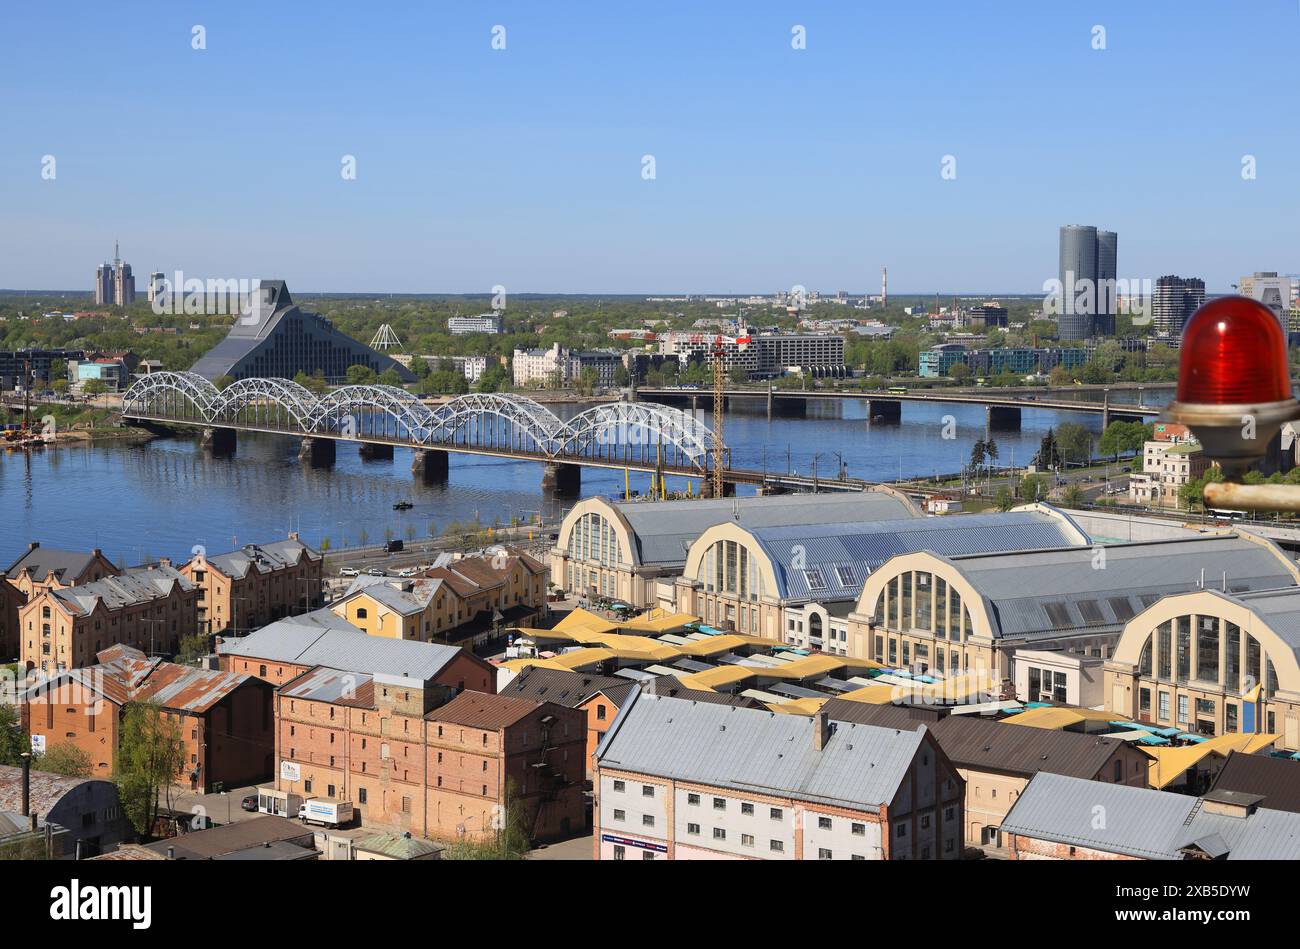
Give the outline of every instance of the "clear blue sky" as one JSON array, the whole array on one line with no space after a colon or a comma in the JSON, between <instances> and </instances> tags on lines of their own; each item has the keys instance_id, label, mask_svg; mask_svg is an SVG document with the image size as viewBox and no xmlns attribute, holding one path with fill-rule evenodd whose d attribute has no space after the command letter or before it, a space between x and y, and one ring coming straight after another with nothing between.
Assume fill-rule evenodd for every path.
<instances>
[{"instance_id":1,"label":"clear blue sky","mask_svg":"<svg viewBox=\"0 0 1300 949\"><path fill-rule=\"evenodd\" d=\"M0 73L0 288L86 288L117 237L139 280L154 269L202 277L281 277L309 291L485 292L497 283L514 292L770 291L791 286L874 291L885 263L893 292L1036 292L1057 270L1057 227L1072 222L1118 230L1120 276L1201 275L1215 292L1252 270L1300 271L1295 53L1300 42L1300 5L1295 0L946 2L544 3L120 2L7 5ZM342 155L357 156L357 180L341 179ZM206 26L207 50L191 50L192 25ZM42 155L56 156L57 179L41 180ZM1242 181L1244 154L1257 157L1258 179ZM490 48L492 25L506 26L506 50ZM807 49L790 48L793 25L806 26ZM942 156L956 156L956 180L940 178ZM655 155L657 179L642 180L642 155ZM1095 24L1106 27L1106 50L1090 47Z\"/></svg>"}]
</instances>

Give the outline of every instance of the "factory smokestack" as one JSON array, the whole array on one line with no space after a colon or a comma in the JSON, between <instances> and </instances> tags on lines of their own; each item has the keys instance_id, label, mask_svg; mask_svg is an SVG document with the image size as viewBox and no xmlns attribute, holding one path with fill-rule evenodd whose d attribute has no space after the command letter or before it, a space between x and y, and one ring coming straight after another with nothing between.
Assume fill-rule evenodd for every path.
<instances>
[{"instance_id":1,"label":"factory smokestack","mask_svg":"<svg viewBox=\"0 0 1300 949\"><path fill-rule=\"evenodd\" d=\"M882 280L881 301L882 309L887 308L887 268L882 265Z\"/></svg>"}]
</instances>

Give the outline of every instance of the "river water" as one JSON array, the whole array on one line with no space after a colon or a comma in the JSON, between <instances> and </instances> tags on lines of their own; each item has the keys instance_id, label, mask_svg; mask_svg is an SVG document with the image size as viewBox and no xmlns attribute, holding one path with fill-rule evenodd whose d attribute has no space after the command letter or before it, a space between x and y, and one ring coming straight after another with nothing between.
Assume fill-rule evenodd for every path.
<instances>
[{"instance_id":1,"label":"river water","mask_svg":"<svg viewBox=\"0 0 1300 949\"><path fill-rule=\"evenodd\" d=\"M540 464L452 454L447 483L425 486L410 475L412 452L397 448L393 460L362 460L355 446L340 443L333 468L312 468L298 461L299 441L285 437L240 434L235 454L216 458L192 439L159 439L140 445L101 443L0 456L0 559L9 564L35 539L47 546L75 549L101 548L114 562L138 563L162 556L185 560L196 544L214 552L276 539L295 529L313 546L328 538L333 548L394 538L423 538L456 522L508 523L511 518L558 517L573 501L542 495ZM865 404L809 401L806 418L767 418L760 403L738 404L727 416L725 433L734 466L811 474L816 454L819 475L834 479L839 451L851 476L881 481L954 472L968 459L973 441L985 434L985 410L978 406L904 403L901 424L870 423ZM1027 464L1048 427L1074 420L1099 433L1100 415L1035 410L1023 412L1020 431L995 431L1000 464ZM623 472L585 467L582 472L582 496L622 492ZM645 491L650 476L632 473L632 489ZM566 419L582 406L552 406ZM398 500L411 500L412 510L393 511ZM951 437L945 438L945 416L952 416ZM685 487L684 481L670 479L669 489Z\"/></svg>"}]
</instances>

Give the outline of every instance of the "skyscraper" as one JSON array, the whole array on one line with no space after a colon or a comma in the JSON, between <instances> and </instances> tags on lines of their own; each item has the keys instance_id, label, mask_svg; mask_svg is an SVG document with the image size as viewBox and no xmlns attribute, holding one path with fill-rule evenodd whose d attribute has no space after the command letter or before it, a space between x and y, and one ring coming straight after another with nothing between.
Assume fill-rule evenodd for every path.
<instances>
[{"instance_id":1,"label":"skyscraper","mask_svg":"<svg viewBox=\"0 0 1300 949\"><path fill-rule=\"evenodd\" d=\"M1063 289L1059 316L1059 337L1063 340L1082 340L1097 335L1114 335L1117 306L1116 280L1117 268L1117 236L1115 232L1098 230L1092 226L1067 225L1060 228L1059 251L1059 278Z\"/></svg>"},{"instance_id":2,"label":"skyscraper","mask_svg":"<svg viewBox=\"0 0 1300 949\"><path fill-rule=\"evenodd\" d=\"M1204 280L1197 278L1183 278L1173 275L1157 278L1152 299L1152 322L1154 331L1161 336L1179 336L1188 319L1205 301Z\"/></svg>"},{"instance_id":3,"label":"skyscraper","mask_svg":"<svg viewBox=\"0 0 1300 949\"><path fill-rule=\"evenodd\" d=\"M135 283L131 267L121 260L117 243L115 241L115 254L112 262L100 265L96 270L95 287L95 304L102 305L128 306L135 301Z\"/></svg>"}]
</instances>

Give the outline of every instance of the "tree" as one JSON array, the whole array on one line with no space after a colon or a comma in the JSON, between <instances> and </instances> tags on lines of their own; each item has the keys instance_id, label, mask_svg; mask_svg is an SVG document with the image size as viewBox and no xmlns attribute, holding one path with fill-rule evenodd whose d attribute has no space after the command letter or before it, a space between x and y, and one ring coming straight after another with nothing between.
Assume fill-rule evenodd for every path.
<instances>
[{"instance_id":1,"label":"tree","mask_svg":"<svg viewBox=\"0 0 1300 949\"><path fill-rule=\"evenodd\" d=\"M376 374L370 367L359 364L355 364L348 367L345 374L348 385L368 385L373 384L376 380Z\"/></svg>"},{"instance_id":2,"label":"tree","mask_svg":"<svg viewBox=\"0 0 1300 949\"><path fill-rule=\"evenodd\" d=\"M1018 488L1019 497L1026 501L1037 501L1045 499L1049 495L1051 488L1051 481L1048 476L1041 474L1027 474L1020 482Z\"/></svg>"},{"instance_id":3,"label":"tree","mask_svg":"<svg viewBox=\"0 0 1300 949\"><path fill-rule=\"evenodd\" d=\"M220 391L225 389L231 385L235 381L233 377L227 374L224 374L213 380L214 387Z\"/></svg>"},{"instance_id":4,"label":"tree","mask_svg":"<svg viewBox=\"0 0 1300 949\"><path fill-rule=\"evenodd\" d=\"M509 387L511 379L508 370L499 363L490 363L480 376L476 386L477 391L487 393L501 391Z\"/></svg>"},{"instance_id":5,"label":"tree","mask_svg":"<svg viewBox=\"0 0 1300 949\"><path fill-rule=\"evenodd\" d=\"M138 833L147 838L153 834L160 807L159 796L165 792L169 808L172 784L185 766L185 749L179 724L167 718L159 705L147 702L129 702L123 712L113 776L126 815Z\"/></svg>"},{"instance_id":6,"label":"tree","mask_svg":"<svg viewBox=\"0 0 1300 949\"><path fill-rule=\"evenodd\" d=\"M180 642L180 650L176 657L176 662L184 664L192 663L209 654L211 650L208 635L203 633L195 633L195 634L183 637Z\"/></svg>"},{"instance_id":7,"label":"tree","mask_svg":"<svg viewBox=\"0 0 1300 949\"><path fill-rule=\"evenodd\" d=\"M972 447L970 461L970 468L977 472L983 467L985 461L987 448L986 441L982 438L978 438Z\"/></svg>"},{"instance_id":8,"label":"tree","mask_svg":"<svg viewBox=\"0 0 1300 949\"><path fill-rule=\"evenodd\" d=\"M1065 422L1057 427L1055 437L1063 462L1082 464L1087 462L1091 459L1092 449L1092 435L1082 424L1071 422Z\"/></svg>"},{"instance_id":9,"label":"tree","mask_svg":"<svg viewBox=\"0 0 1300 949\"><path fill-rule=\"evenodd\" d=\"M1003 512L1009 511L1015 504L1015 501L1010 490L1006 485L1000 486L996 494L996 504L999 510Z\"/></svg>"},{"instance_id":10,"label":"tree","mask_svg":"<svg viewBox=\"0 0 1300 949\"><path fill-rule=\"evenodd\" d=\"M1099 444L1099 452L1104 455L1110 455L1117 460L1120 454L1136 454L1142 451L1145 443L1151 436L1148 426L1140 422L1126 422L1117 420L1109 425L1102 435Z\"/></svg>"},{"instance_id":11,"label":"tree","mask_svg":"<svg viewBox=\"0 0 1300 949\"><path fill-rule=\"evenodd\" d=\"M972 375L972 371L966 363L962 362L956 362L950 368L947 374L951 379L960 384L968 382Z\"/></svg>"},{"instance_id":12,"label":"tree","mask_svg":"<svg viewBox=\"0 0 1300 949\"><path fill-rule=\"evenodd\" d=\"M46 752L34 757L32 767L39 770L71 777L88 778L93 773L93 763L89 754L72 742L66 741L50 746Z\"/></svg>"},{"instance_id":13,"label":"tree","mask_svg":"<svg viewBox=\"0 0 1300 949\"><path fill-rule=\"evenodd\" d=\"M1059 387L1070 386L1075 382L1074 375L1062 365L1058 365L1053 368L1049 374L1049 384L1054 387Z\"/></svg>"},{"instance_id":14,"label":"tree","mask_svg":"<svg viewBox=\"0 0 1300 949\"><path fill-rule=\"evenodd\" d=\"M1073 482L1065 487L1062 498L1064 506L1068 508L1077 508L1081 507L1085 500L1084 491L1080 484Z\"/></svg>"},{"instance_id":15,"label":"tree","mask_svg":"<svg viewBox=\"0 0 1300 949\"><path fill-rule=\"evenodd\" d=\"M30 751L30 738L20 726L20 717L15 706L0 703L0 764L12 766L21 766L23 753Z\"/></svg>"},{"instance_id":16,"label":"tree","mask_svg":"<svg viewBox=\"0 0 1300 949\"><path fill-rule=\"evenodd\" d=\"M378 381L380 384L392 387L400 387L403 383L400 375L395 369L389 368L379 374Z\"/></svg>"},{"instance_id":17,"label":"tree","mask_svg":"<svg viewBox=\"0 0 1300 949\"><path fill-rule=\"evenodd\" d=\"M1040 443L1040 448L1034 458L1035 466L1042 469L1053 469L1062 463L1060 448L1056 440L1054 429L1049 428Z\"/></svg>"}]
</instances>

